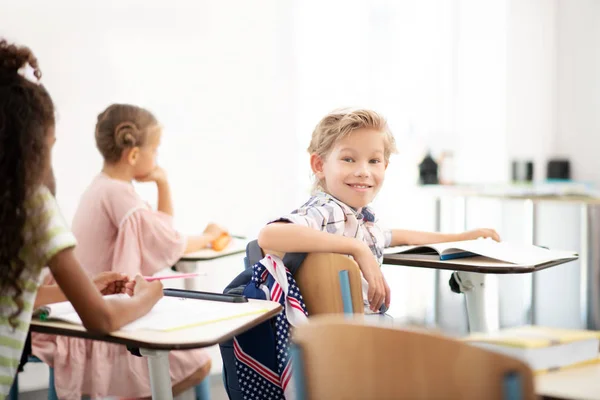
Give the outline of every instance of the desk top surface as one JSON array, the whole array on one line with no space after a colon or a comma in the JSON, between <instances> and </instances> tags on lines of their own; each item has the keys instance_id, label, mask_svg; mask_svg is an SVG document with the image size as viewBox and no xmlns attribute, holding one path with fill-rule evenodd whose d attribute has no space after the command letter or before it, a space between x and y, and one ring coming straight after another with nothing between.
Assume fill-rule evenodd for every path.
<instances>
[{"instance_id":1,"label":"desk top surface","mask_svg":"<svg viewBox=\"0 0 600 400\"><path fill-rule=\"evenodd\" d=\"M554 372L539 375L535 377L535 388L536 394L555 398L568 399L577 399L600 400L600 363L595 363L569 368Z\"/></svg>"},{"instance_id":2,"label":"desk top surface","mask_svg":"<svg viewBox=\"0 0 600 400\"><path fill-rule=\"evenodd\" d=\"M576 257L566 258L552 261L536 265L526 266L497 261L484 257L472 257L443 261L439 260L439 256L428 256L420 255L412 259L409 254L385 254L383 262L385 264L408 266L458 271L477 272L483 273L502 274L531 273L578 259Z\"/></svg>"},{"instance_id":3,"label":"desk top surface","mask_svg":"<svg viewBox=\"0 0 600 400\"><path fill-rule=\"evenodd\" d=\"M281 310L280 304L275 302L250 299L247 303L234 303L242 311L251 314L215 322L211 322L203 325L167 332L147 330L127 331L117 331L107 335L102 335L87 331L83 326L62 322L33 320L31 324L31 331L36 332L89 339L121 344L139 348L162 350L192 349L211 346L228 340L234 336L244 332L278 314Z\"/></svg>"},{"instance_id":4,"label":"desk top surface","mask_svg":"<svg viewBox=\"0 0 600 400\"><path fill-rule=\"evenodd\" d=\"M192 253L187 254L181 257L180 261L187 262L206 261L228 256L243 253L245 252L248 241L247 239L243 239L233 238L231 242L225 249L221 251L217 251L210 249L205 249Z\"/></svg>"}]
</instances>

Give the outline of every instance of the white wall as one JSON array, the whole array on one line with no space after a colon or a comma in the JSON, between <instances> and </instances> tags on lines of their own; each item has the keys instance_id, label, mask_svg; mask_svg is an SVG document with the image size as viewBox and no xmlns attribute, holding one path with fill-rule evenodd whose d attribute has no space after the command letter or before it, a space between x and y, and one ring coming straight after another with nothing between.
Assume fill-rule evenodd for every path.
<instances>
[{"instance_id":1,"label":"white wall","mask_svg":"<svg viewBox=\"0 0 600 400\"><path fill-rule=\"evenodd\" d=\"M573 179L588 181L600 186L600 158L598 154L600 147L600 1L592 0L560 0L558 4L557 19L558 43L557 70L558 99L557 130L556 144L553 153L557 156L568 157L571 162Z\"/></svg>"},{"instance_id":2,"label":"white wall","mask_svg":"<svg viewBox=\"0 0 600 400\"><path fill-rule=\"evenodd\" d=\"M294 137L294 117L291 99L291 3L272 0L245 2L232 0L176 1L141 0L86 2L74 0L16 2L0 0L0 35L30 46L38 57L44 75L43 80L54 99L58 112L57 141L54 162L58 183L58 200L67 218L72 217L80 195L101 166L101 160L95 148L93 134L97 114L112 102L128 102L147 107L153 111L164 126L163 144L159 151L159 161L167 168L172 186L178 225L186 232L199 232L209 219L226 225L234 232L253 234L271 217L289 210L294 203L297 175L296 165L286 151ZM273 188L273 194L261 194L260 185ZM153 202L153 189L149 187L141 190Z\"/></svg>"},{"instance_id":3,"label":"white wall","mask_svg":"<svg viewBox=\"0 0 600 400\"><path fill-rule=\"evenodd\" d=\"M556 73L558 56L557 51L557 0L514 0L509 2L507 38L507 72L506 125L507 154L509 159L530 160L534 162L534 179L539 180L546 179L546 160L553 152L556 133L557 93Z\"/></svg>"},{"instance_id":4,"label":"white wall","mask_svg":"<svg viewBox=\"0 0 600 400\"><path fill-rule=\"evenodd\" d=\"M456 119L454 137L456 152L456 174L458 182L476 183L506 181L507 177L506 158L506 79L507 13L507 2L503 0L480 1L476 0L457 0L455 31L456 39L455 72L456 80L455 95Z\"/></svg>"}]
</instances>

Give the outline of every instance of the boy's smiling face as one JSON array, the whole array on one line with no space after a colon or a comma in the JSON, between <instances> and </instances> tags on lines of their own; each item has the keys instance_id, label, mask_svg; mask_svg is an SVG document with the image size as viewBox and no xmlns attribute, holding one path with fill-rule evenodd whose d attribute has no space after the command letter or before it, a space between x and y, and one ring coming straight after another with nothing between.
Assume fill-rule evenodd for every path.
<instances>
[{"instance_id":1,"label":"boy's smiling face","mask_svg":"<svg viewBox=\"0 0 600 400\"><path fill-rule=\"evenodd\" d=\"M323 158L316 154L311 154L311 168L327 192L344 203L356 209L360 209L372 202L383 184L387 163L384 156L385 146L383 134L378 130L367 128L361 128L354 131L342 139L337 141L327 156Z\"/></svg>"}]
</instances>

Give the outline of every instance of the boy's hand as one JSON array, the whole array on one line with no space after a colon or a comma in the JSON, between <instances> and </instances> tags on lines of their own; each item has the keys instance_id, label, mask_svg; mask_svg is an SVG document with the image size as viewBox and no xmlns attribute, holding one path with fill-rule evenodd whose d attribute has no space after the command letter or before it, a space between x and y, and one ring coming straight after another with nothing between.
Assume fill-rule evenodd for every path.
<instances>
[{"instance_id":1,"label":"boy's hand","mask_svg":"<svg viewBox=\"0 0 600 400\"><path fill-rule=\"evenodd\" d=\"M153 170L148 174L142 177L136 178L136 181L141 182L150 182L163 183L168 181L166 171L162 168L158 166L156 166L154 170Z\"/></svg>"},{"instance_id":2,"label":"boy's hand","mask_svg":"<svg viewBox=\"0 0 600 400\"><path fill-rule=\"evenodd\" d=\"M460 234L461 238L460 240L472 240L480 238L491 238L499 243L500 237L496 231L492 229L476 229L478 230L468 231Z\"/></svg>"},{"instance_id":3,"label":"boy's hand","mask_svg":"<svg viewBox=\"0 0 600 400\"><path fill-rule=\"evenodd\" d=\"M381 305L384 304L389 308L391 297L390 289L381 271L380 265L366 244L362 244L357 254L353 255L361 270L368 284L368 300L371 310L375 312L379 312Z\"/></svg>"},{"instance_id":4,"label":"boy's hand","mask_svg":"<svg viewBox=\"0 0 600 400\"><path fill-rule=\"evenodd\" d=\"M94 283L102 295L114 294L119 293L126 293L126 287L129 281L128 275L112 271L108 271L99 274L92 279Z\"/></svg>"}]
</instances>

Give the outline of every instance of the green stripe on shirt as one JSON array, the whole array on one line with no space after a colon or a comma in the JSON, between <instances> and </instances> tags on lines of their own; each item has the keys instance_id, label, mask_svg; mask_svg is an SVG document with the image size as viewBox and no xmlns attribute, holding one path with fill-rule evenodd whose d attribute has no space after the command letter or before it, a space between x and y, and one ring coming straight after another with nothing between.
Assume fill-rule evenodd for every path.
<instances>
[{"instance_id":1,"label":"green stripe on shirt","mask_svg":"<svg viewBox=\"0 0 600 400\"><path fill-rule=\"evenodd\" d=\"M0 367L17 368L20 362L20 359L7 358L7 357L0 356Z\"/></svg>"},{"instance_id":2,"label":"green stripe on shirt","mask_svg":"<svg viewBox=\"0 0 600 400\"><path fill-rule=\"evenodd\" d=\"M14 329L14 331L22 331L27 332L29 328L29 321L25 321L17 319L17 323ZM1 318L0 316L0 325L4 325L5 326L12 331L13 327L10 322L10 317L6 317L2 316Z\"/></svg>"},{"instance_id":3,"label":"green stripe on shirt","mask_svg":"<svg viewBox=\"0 0 600 400\"><path fill-rule=\"evenodd\" d=\"M37 282L34 282L30 280L29 280L23 284L23 291L26 292L30 292L37 293L38 287L38 286Z\"/></svg>"},{"instance_id":4,"label":"green stripe on shirt","mask_svg":"<svg viewBox=\"0 0 600 400\"><path fill-rule=\"evenodd\" d=\"M20 350L23 348L24 342L24 341L7 337L0 336L0 346L3 346L11 348L16 350Z\"/></svg>"},{"instance_id":5,"label":"green stripe on shirt","mask_svg":"<svg viewBox=\"0 0 600 400\"><path fill-rule=\"evenodd\" d=\"M11 386L13 382L14 378L13 376L4 376L0 375L0 385L4 385Z\"/></svg>"}]
</instances>

